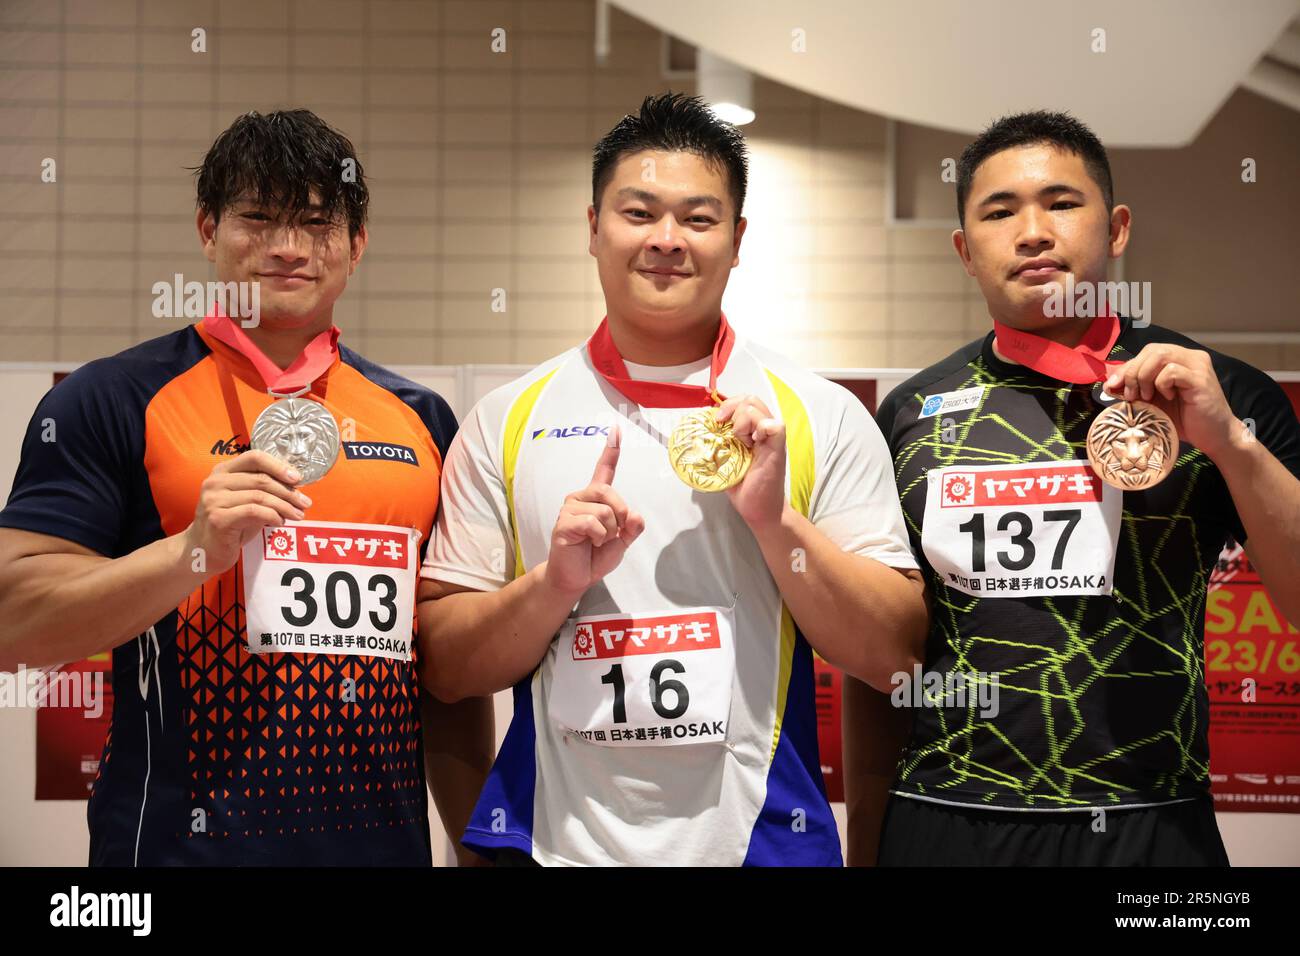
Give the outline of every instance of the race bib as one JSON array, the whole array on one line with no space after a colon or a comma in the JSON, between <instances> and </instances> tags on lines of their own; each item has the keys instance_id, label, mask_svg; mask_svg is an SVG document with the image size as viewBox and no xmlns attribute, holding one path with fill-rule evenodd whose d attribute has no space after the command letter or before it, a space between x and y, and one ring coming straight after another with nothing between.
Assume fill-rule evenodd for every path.
<instances>
[{"instance_id":1,"label":"race bib","mask_svg":"<svg viewBox=\"0 0 1300 956\"><path fill-rule=\"evenodd\" d=\"M1008 465L958 466L930 469L922 537L922 549L933 568L951 588L979 597L1024 597L1111 594L1122 511L1122 492L1099 480L1086 460Z\"/></svg>"},{"instance_id":2,"label":"race bib","mask_svg":"<svg viewBox=\"0 0 1300 956\"><path fill-rule=\"evenodd\" d=\"M248 648L251 653L285 652L347 654L411 661L411 651L419 530L382 525L326 522L287 522L284 526L263 528L261 534L250 539L242 549L243 587Z\"/></svg>"},{"instance_id":3,"label":"race bib","mask_svg":"<svg viewBox=\"0 0 1300 956\"><path fill-rule=\"evenodd\" d=\"M563 728L588 741L607 746L667 746L725 741L735 674L734 628L731 608L709 607L647 614L582 617L566 621L557 644L549 703L549 717Z\"/></svg>"}]
</instances>

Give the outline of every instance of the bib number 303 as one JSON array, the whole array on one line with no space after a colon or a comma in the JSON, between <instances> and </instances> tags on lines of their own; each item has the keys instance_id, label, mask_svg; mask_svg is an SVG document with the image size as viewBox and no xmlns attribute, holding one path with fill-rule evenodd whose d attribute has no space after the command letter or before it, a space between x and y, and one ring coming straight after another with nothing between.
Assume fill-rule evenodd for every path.
<instances>
[{"instance_id":1,"label":"bib number 303","mask_svg":"<svg viewBox=\"0 0 1300 956\"><path fill-rule=\"evenodd\" d=\"M550 717L565 730L593 743L609 746L665 746L725 741L735 670L733 630L730 608L712 607L686 611L676 610L660 613L579 617L566 622L556 646L548 697Z\"/></svg>"},{"instance_id":2,"label":"bib number 303","mask_svg":"<svg viewBox=\"0 0 1300 956\"><path fill-rule=\"evenodd\" d=\"M979 597L1018 597L1110 594L1122 515L1122 492L1099 480L1086 460L1012 465L954 466L929 470L922 543L927 559L949 587Z\"/></svg>"},{"instance_id":3,"label":"bib number 303","mask_svg":"<svg viewBox=\"0 0 1300 956\"><path fill-rule=\"evenodd\" d=\"M326 522L290 523L267 528L246 543L241 554L248 649L254 654L281 652L350 654L410 660L419 531L391 526Z\"/></svg>"}]
</instances>

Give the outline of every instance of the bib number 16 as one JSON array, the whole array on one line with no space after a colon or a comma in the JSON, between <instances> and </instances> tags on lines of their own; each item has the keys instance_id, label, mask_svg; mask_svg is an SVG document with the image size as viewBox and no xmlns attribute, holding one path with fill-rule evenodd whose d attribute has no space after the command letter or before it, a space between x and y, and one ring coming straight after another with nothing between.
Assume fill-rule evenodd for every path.
<instances>
[{"instance_id":1,"label":"bib number 16","mask_svg":"<svg viewBox=\"0 0 1300 956\"><path fill-rule=\"evenodd\" d=\"M679 660L665 659L656 663L650 671L649 700L655 714L664 719L673 720L683 716L689 707L690 699L689 691L683 682L664 676L665 672L684 675L686 668ZM601 683L612 685L614 692L612 715L614 724L624 724L628 722L625 698L626 689L622 663L614 663L606 674L601 677ZM675 699L671 707L665 706L663 696L665 692L673 694Z\"/></svg>"}]
</instances>

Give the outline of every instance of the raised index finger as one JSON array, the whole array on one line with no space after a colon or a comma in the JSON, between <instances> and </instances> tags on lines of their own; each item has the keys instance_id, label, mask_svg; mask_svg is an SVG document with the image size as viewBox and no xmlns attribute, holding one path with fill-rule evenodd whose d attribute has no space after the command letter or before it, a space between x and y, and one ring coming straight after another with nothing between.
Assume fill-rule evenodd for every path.
<instances>
[{"instance_id":1,"label":"raised index finger","mask_svg":"<svg viewBox=\"0 0 1300 956\"><path fill-rule=\"evenodd\" d=\"M591 483L612 484L619 459L621 442L621 435L618 425L613 425L611 429L608 441L596 465Z\"/></svg>"}]
</instances>

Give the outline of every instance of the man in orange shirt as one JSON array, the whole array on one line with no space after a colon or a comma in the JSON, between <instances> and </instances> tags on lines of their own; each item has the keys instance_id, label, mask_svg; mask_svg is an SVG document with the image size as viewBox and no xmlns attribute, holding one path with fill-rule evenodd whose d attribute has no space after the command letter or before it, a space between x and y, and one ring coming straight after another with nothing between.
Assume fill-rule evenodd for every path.
<instances>
[{"instance_id":1,"label":"man in orange shirt","mask_svg":"<svg viewBox=\"0 0 1300 956\"><path fill-rule=\"evenodd\" d=\"M457 425L444 399L340 346L332 309L365 251L368 190L351 142L307 110L243 115L216 140L198 171L198 234L221 283L259 283L257 322L249 328L215 308L200 322L79 368L44 397L30 424L10 499L0 519L0 669L54 664L113 649L114 717L89 806L92 865L430 865L426 775L449 833L463 830L493 755L490 702L477 698L449 707L421 694L413 623L416 571L437 510L442 459Z\"/></svg>"}]
</instances>

